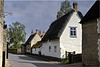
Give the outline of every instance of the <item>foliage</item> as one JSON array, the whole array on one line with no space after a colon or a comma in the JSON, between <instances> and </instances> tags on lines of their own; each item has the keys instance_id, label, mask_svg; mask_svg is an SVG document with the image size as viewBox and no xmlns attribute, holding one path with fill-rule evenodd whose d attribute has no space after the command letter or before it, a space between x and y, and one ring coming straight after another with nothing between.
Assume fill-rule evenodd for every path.
<instances>
[{"instance_id":1,"label":"foliage","mask_svg":"<svg viewBox=\"0 0 100 67\"><path fill-rule=\"evenodd\" d=\"M24 43L25 41L26 36L25 27L24 25L18 22L14 22L16 23L12 23L12 25L9 25L8 32L8 42L11 44L13 44L14 48L19 48L20 44L19 46L19 43Z\"/></svg>"},{"instance_id":2,"label":"foliage","mask_svg":"<svg viewBox=\"0 0 100 67\"><path fill-rule=\"evenodd\" d=\"M20 48L21 47L21 43L17 43L17 48Z\"/></svg>"},{"instance_id":3,"label":"foliage","mask_svg":"<svg viewBox=\"0 0 100 67\"><path fill-rule=\"evenodd\" d=\"M60 62L68 64L69 62L69 60L67 59L62 59L62 61Z\"/></svg>"},{"instance_id":4,"label":"foliage","mask_svg":"<svg viewBox=\"0 0 100 67\"><path fill-rule=\"evenodd\" d=\"M64 0L66 1L61 2L61 5L59 13L60 17L66 14L71 10L72 10L70 3L68 0Z\"/></svg>"}]
</instances>

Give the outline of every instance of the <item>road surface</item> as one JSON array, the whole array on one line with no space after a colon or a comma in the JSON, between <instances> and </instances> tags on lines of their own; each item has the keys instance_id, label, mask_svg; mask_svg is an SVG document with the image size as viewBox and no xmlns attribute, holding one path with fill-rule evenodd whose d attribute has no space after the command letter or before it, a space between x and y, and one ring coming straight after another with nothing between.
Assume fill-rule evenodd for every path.
<instances>
[{"instance_id":1,"label":"road surface","mask_svg":"<svg viewBox=\"0 0 100 67\"><path fill-rule=\"evenodd\" d=\"M72 67L74 66L70 66L61 64L55 64L54 62L50 62L44 61L37 59L25 56L26 55L21 55L13 54L9 54L9 58L8 59L11 65L11 67Z\"/></svg>"}]
</instances>

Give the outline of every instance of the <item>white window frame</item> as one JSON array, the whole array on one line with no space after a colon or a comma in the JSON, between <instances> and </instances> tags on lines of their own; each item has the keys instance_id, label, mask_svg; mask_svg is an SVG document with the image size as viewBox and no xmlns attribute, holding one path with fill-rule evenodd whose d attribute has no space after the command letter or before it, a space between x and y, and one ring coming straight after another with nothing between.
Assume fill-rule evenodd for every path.
<instances>
[{"instance_id":1,"label":"white window frame","mask_svg":"<svg viewBox=\"0 0 100 67\"><path fill-rule=\"evenodd\" d=\"M70 27L70 37L72 38L76 38L77 36L77 29L76 28L78 27Z\"/></svg>"}]
</instances>

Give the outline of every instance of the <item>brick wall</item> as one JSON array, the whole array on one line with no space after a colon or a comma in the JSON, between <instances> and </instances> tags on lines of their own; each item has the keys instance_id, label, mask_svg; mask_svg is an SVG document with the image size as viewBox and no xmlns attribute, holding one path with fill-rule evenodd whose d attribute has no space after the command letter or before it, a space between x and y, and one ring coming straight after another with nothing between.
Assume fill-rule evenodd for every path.
<instances>
[{"instance_id":1,"label":"brick wall","mask_svg":"<svg viewBox=\"0 0 100 67\"><path fill-rule=\"evenodd\" d=\"M97 41L98 43L98 38L97 25L97 21L95 18L94 20L88 21L82 25L83 32L82 33L82 38L83 36L82 41L83 39L82 46L82 59L83 65L98 65L99 64L98 57L98 46Z\"/></svg>"}]
</instances>

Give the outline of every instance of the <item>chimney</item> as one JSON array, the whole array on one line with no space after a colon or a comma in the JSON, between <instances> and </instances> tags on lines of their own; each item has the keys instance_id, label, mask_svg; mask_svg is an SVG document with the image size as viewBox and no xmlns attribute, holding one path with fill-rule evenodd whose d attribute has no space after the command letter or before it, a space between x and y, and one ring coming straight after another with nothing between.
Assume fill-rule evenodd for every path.
<instances>
[{"instance_id":1,"label":"chimney","mask_svg":"<svg viewBox=\"0 0 100 67\"><path fill-rule=\"evenodd\" d=\"M38 34L38 29L36 29L36 33Z\"/></svg>"},{"instance_id":2,"label":"chimney","mask_svg":"<svg viewBox=\"0 0 100 67\"><path fill-rule=\"evenodd\" d=\"M76 2L74 2L73 4L73 8L76 12L77 11L77 7L78 3Z\"/></svg>"},{"instance_id":3,"label":"chimney","mask_svg":"<svg viewBox=\"0 0 100 67\"><path fill-rule=\"evenodd\" d=\"M41 31L40 29L38 34L39 34L40 37L41 35Z\"/></svg>"},{"instance_id":4,"label":"chimney","mask_svg":"<svg viewBox=\"0 0 100 67\"><path fill-rule=\"evenodd\" d=\"M61 18L60 17L59 12L57 12L57 19Z\"/></svg>"},{"instance_id":5,"label":"chimney","mask_svg":"<svg viewBox=\"0 0 100 67\"><path fill-rule=\"evenodd\" d=\"M33 35L33 29L31 32L31 35Z\"/></svg>"},{"instance_id":6,"label":"chimney","mask_svg":"<svg viewBox=\"0 0 100 67\"><path fill-rule=\"evenodd\" d=\"M45 31L43 31L43 38L45 34Z\"/></svg>"}]
</instances>

